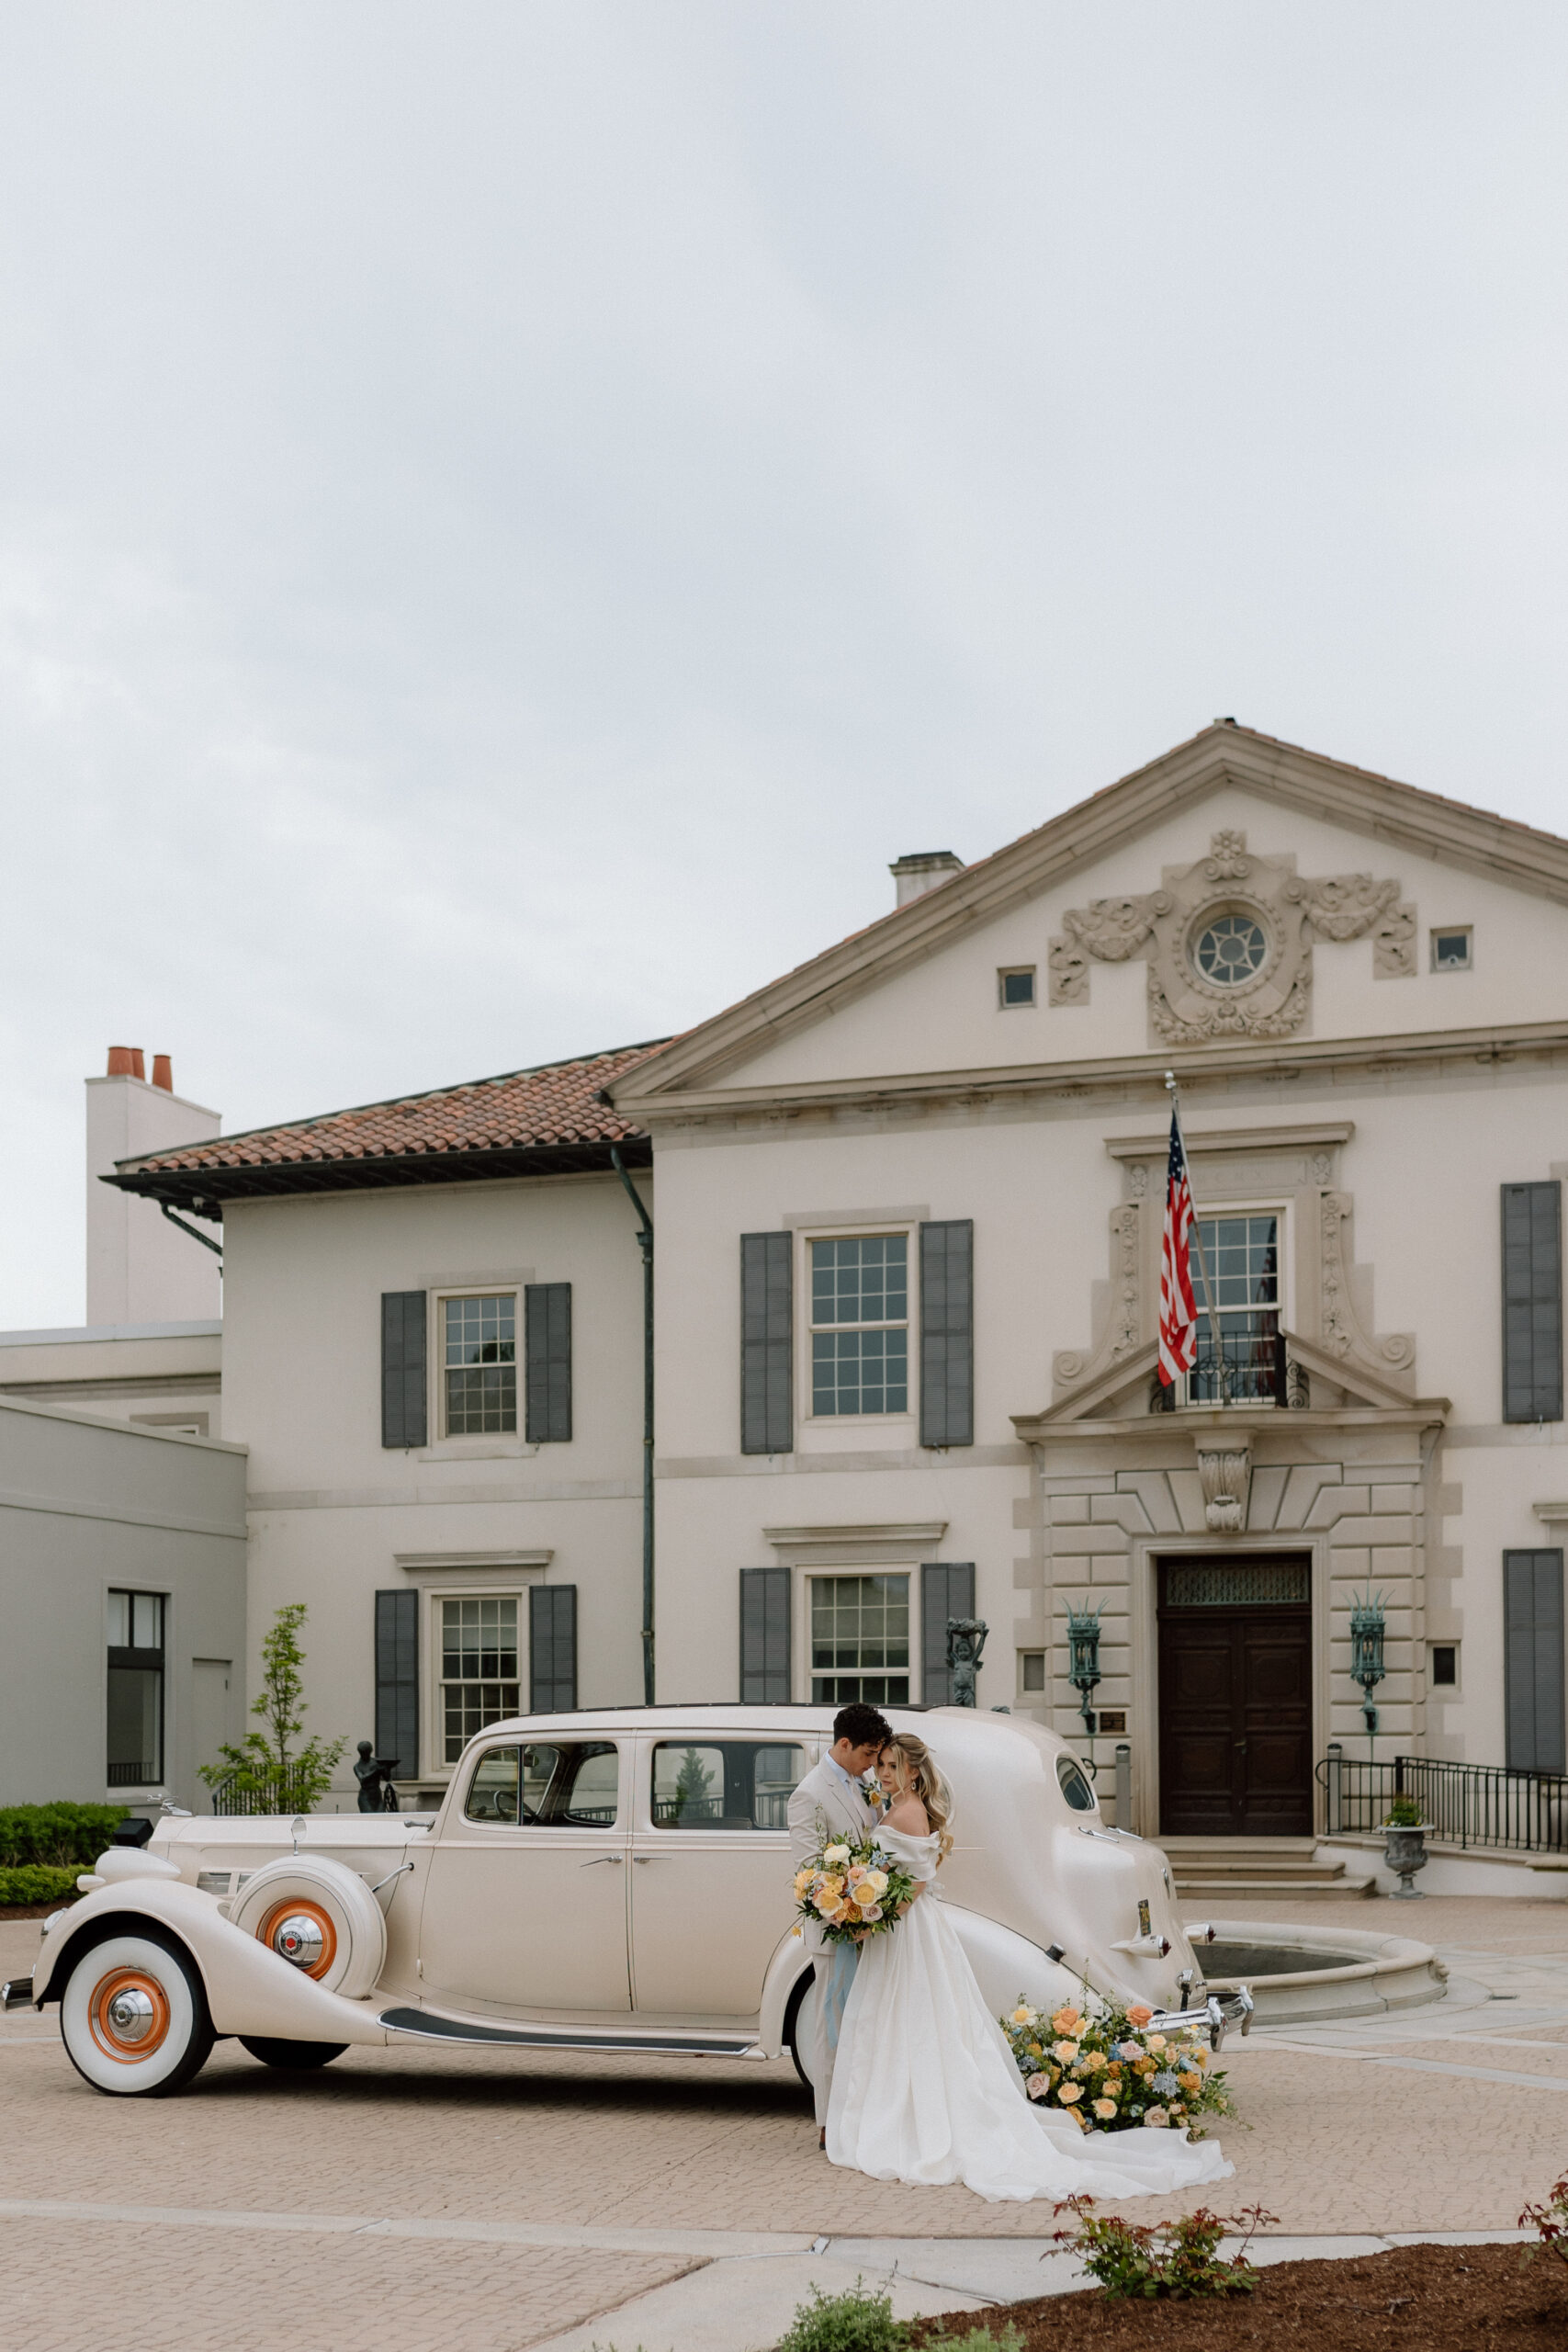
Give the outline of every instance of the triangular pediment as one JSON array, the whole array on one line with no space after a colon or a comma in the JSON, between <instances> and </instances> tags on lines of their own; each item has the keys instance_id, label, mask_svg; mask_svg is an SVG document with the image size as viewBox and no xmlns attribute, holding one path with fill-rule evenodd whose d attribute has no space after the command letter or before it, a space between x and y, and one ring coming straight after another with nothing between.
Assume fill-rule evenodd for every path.
<instances>
[{"instance_id":1,"label":"triangular pediment","mask_svg":"<svg viewBox=\"0 0 1568 2352\"><path fill-rule=\"evenodd\" d=\"M1231 1416L1262 1416L1267 1424L1278 1413L1280 1422L1299 1421L1302 1413L1315 1411L1387 1412L1407 1419L1413 1409L1447 1413L1447 1400L1417 1400L1352 1357L1342 1357L1293 1333L1285 1332L1287 1357L1305 1377L1300 1394L1311 1402L1281 1408L1269 1401L1227 1408ZM1023 1437L1043 1436L1077 1424L1114 1422L1148 1419L1160 1428L1173 1425L1164 1413L1150 1413L1149 1397L1157 1369L1158 1343L1150 1340L1063 1395L1042 1412L1013 1417L1014 1426Z\"/></svg>"},{"instance_id":2,"label":"triangular pediment","mask_svg":"<svg viewBox=\"0 0 1568 2352\"><path fill-rule=\"evenodd\" d=\"M1363 936L1380 921L1397 956L1400 922L1413 911L1397 904L1397 875L1382 878L1382 867L1401 854L1568 907L1568 842L1547 833L1224 722L1202 732L662 1047L614 1082L616 1106L651 1115L677 1101L771 1092L795 1079L809 1082L810 1069L782 1073L773 1049L949 953L1043 894L1091 875L1145 837L1229 791L1380 846L1379 872L1369 883L1382 904L1345 908L1321 896L1309 911L1324 938ZM983 1067L983 1056L970 1053L926 1063L935 1077ZM1289 842L1253 842L1282 873ZM1311 887L1331 892L1370 877L1340 875ZM1091 949L1110 964L1118 943L1101 936ZM861 1075L875 1076L874 1051L856 1064ZM1143 890L1157 893L1160 876L1156 860ZM1352 842L1345 855L1371 863Z\"/></svg>"}]
</instances>

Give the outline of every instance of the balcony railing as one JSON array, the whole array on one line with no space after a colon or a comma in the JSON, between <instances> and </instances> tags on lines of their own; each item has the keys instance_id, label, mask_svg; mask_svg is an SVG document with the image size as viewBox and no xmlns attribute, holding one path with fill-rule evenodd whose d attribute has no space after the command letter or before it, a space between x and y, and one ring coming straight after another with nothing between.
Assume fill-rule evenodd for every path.
<instances>
[{"instance_id":1,"label":"balcony railing","mask_svg":"<svg viewBox=\"0 0 1568 2352\"><path fill-rule=\"evenodd\" d=\"M1307 1370L1290 1354L1286 1334L1278 1329L1224 1329L1218 1351L1204 1323L1199 1329L1194 1363L1186 1379L1186 1404L1192 1406L1269 1404L1282 1408L1308 1408L1312 1400ZM1175 1410L1176 1392L1162 1386L1156 1376L1150 1389L1151 1410ZM1224 1378L1221 1380L1220 1357L1223 1352Z\"/></svg>"},{"instance_id":2,"label":"balcony railing","mask_svg":"<svg viewBox=\"0 0 1568 2352\"><path fill-rule=\"evenodd\" d=\"M1568 1851L1568 1776L1472 1765L1421 1757L1399 1756L1380 1762L1349 1757L1332 1744L1315 1776L1325 1792L1327 1834L1376 1834L1382 1826L1391 1801L1398 1795L1415 1799L1434 1839L1463 1848L1555 1853Z\"/></svg>"},{"instance_id":3,"label":"balcony railing","mask_svg":"<svg viewBox=\"0 0 1568 2352\"><path fill-rule=\"evenodd\" d=\"M217 1784L212 1791L212 1811L215 1815L236 1816L293 1815L313 1812L319 1797L318 1783L288 1775L258 1787L235 1787L233 1776Z\"/></svg>"}]
</instances>

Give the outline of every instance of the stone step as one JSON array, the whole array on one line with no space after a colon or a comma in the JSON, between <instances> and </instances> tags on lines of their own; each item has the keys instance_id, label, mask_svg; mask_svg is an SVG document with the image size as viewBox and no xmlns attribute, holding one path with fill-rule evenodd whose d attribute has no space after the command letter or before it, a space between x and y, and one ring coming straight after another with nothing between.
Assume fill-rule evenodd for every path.
<instances>
[{"instance_id":1,"label":"stone step","mask_svg":"<svg viewBox=\"0 0 1568 2352\"><path fill-rule=\"evenodd\" d=\"M1181 1875L1176 1881L1177 1898L1185 1906L1188 1903L1231 1899L1239 1896L1306 1901L1320 1899L1364 1897L1375 1892L1376 1881L1372 1874L1348 1873L1327 1881L1277 1878L1263 1876L1219 1880Z\"/></svg>"},{"instance_id":2,"label":"stone step","mask_svg":"<svg viewBox=\"0 0 1568 2352\"><path fill-rule=\"evenodd\" d=\"M1262 1860L1243 1862L1207 1857L1188 1857L1176 1861L1173 1869L1179 1880L1199 1875L1211 1880L1247 1880L1260 1876L1307 1883L1336 1878L1345 1871L1345 1862L1316 1862L1282 1857L1278 1862Z\"/></svg>"}]
</instances>

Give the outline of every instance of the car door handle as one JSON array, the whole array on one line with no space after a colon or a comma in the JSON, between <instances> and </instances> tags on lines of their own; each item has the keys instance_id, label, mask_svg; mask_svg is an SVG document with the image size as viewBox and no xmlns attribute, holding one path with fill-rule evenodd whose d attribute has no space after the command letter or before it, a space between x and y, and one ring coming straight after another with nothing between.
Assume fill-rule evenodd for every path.
<instances>
[{"instance_id":1,"label":"car door handle","mask_svg":"<svg viewBox=\"0 0 1568 2352\"><path fill-rule=\"evenodd\" d=\"M660 1862L674 1858L668 1855L637 1855L633 1857L635 1865L641 1866L654 1862Z\"/></svg>"},{"instance_id":2,"label":"car door handle","mask_svg":"<svg viewBox=\"0 0 1568 2352\"><path fill-rule=\"evenodd\" d=\"M624 1857L620 1855L603 1855L581 1865L581 1868L596 1867L605 1863L620 1866L624 1861Z\"/></svg>"}]
</instances>

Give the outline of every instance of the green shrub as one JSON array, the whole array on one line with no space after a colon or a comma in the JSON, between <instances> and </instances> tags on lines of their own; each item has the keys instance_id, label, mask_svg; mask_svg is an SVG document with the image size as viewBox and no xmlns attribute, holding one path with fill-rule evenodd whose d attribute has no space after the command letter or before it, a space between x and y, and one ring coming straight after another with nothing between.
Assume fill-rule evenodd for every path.
<instances>
[{"instance_id":1,"label":"green shrub","mask_svg":"<svg viewBox=\"0 0 1568 2352\"><path fill-rule=\"evenodd\" d=\"M7 1868L0 1866L0 1906L38 1905L64 1899L74 1892L77 1871L37 1864L26 1864Z\"/></svg>"},{"instance_id":2,"label":"green shrub","mask_svg":"<svg viewBox=\"0 0 1568 2352\"><path fill-rule=\"evenodd\" d=\"M0 1808L0 1868L34 1864L85 1870L109 1846L115 1829L127 1815L124 1805L76 1804L62 1801L48 1804Z\"/></svg>"},{"instance_id":3,"label":"green shrub","mask_svg":"<svg viewBox=\"0 0 1568 2352\"><path fill-rule=\"evenodd\" d=\"M1247 2246L1257 2229L1278 2218L1257 2205L1237 2215L1221 2216L1203 2207L1178 2220L1154 2224L1135 2224L1113 2214L1094 2215L1087 2199L1074 2197L1055 2210L1070 2210L1078 2217L1076 2228L1053 2233L1077 2255L1110 2298L1175 2298L1222 2297L1254 2290L1258 2274L1246 2259ZM1220 2261L1217 2249L1228 2229L1244 2230L1242 2248L1230 2262Z\"/></svg>"},{"instance_id":4,"label":"green shrub","mask_svg":"<svg viewBox=\"0 0 1568 2352\"><path fill-rule=\"evenodd\" d=\"M1422 1807L1415 1797L1405 1794L1399 1794L1391 1799L1382 1826L1386 1828L1412 1828L1425 1826Z\"/></svg>"},{"instance_id":5,"label":"green shrub","mask_svg":"<svg viewBox=\"0 0 1568 2352\"><path fill-rule=\"evenodd\" d=\"M890 2293L868 2291L858 2278L854 2289L830 2298L814 2287L808 2301L797 2307L793 2323L777 2347L777 2352L901 2352L908 2341L908 2330L893 2317Z\"/></svg>"}]
</instances>

